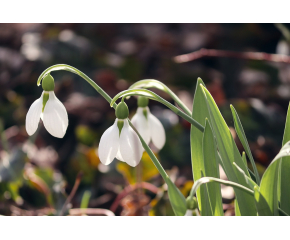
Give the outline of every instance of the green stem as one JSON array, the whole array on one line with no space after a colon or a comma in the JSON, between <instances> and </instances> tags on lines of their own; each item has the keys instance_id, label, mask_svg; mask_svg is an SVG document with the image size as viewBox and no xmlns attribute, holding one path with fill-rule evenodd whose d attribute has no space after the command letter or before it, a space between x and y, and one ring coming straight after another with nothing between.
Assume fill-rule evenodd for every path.
<instances>
[{"instance_id":1,"label":"green stem","mask_svg":"<svg viewBox=\"0 0 290 240\"><path fill-rule=\"evenodd\" d=\"M138 132L132 124L130 120L128 119L130 125L134 130L137 134L141 142L144 149L150 157L152 161L158 170L160 174L168 186L168 193L170 200L171 204L176 215L184 215L186 210L186 202L184 197L179 190L171 180L158 160L152 151ZM62 64L58 64L60 65L55 65L48 68L41 74L37 82L38 86L39 86L42 79L45 75L52 71L65 70L74 73L78 75L84 79L99 93L110 103L112 102L112 98L101 88L91 79L86 75L77 69L68 65ZM114 109L117 107L117 103L112 104Z\"/></svg>"},{"instance_id":2,"label":"green stem","mask_svg":"<svg viewBox=\"0 0 290 240\"><path fill-rule=\"evenodd\" d=\"M111 103L111 107L115 103L118 98L123 98L129 96L137 95L139 96L143 96L148 98L159 102L163 104L173 111L175 113L190 123L202 132L204 131L204 127L190 116L183 112L178 108L161 97L155 93L146 89L128 89L130 90L126 90L119 93L114 97Z\"/></svg>"},{"instance_id":3,"label":"green stem","mask_svg":"<svg viewBox=\"0 0 290 240\"><path fill-rule=\"evenodd\" d=\"M156 88L163 91L164 92L168 93L172 98L187 115L191 116L192 114L191 112L178 97L175 93L171 91L171 89L166 86L166 85L159 81L154 79L147 79L145 80L141 80L133 84L129 87L129 89L144 88Z\"/></svg>"},{"instance_id":4,"label":"green stem","mask_svg":"<svg viewBox=\"0 0 290 240\"><path fill-rule=\"evenodd\" d=\"M37 83L38 87L41 83L41 79L42 80L44 76L53 71L64 70L74 73L78 75L88 82L94 89L110 103L112 100L110 96L101 88L90 78L85 74L77 69L71 66L64 64L56 64L58 65L54 65L46 69L39 77ZM116 108L117 105L115 103L113 107Z\"/></svg>"},{"instance_id":5,"label":"green stem","mask_svg":"<svg viewBox=\"0 0 290 240\"><path fill-rule=\"evenodd\" d=\"M215 182L236 188L240 189L253 195L254 195L254 191L244 186L234 182L222 180L217 178L209 177L203 177L195 181L195 182L191 190L190 194L190 198L193 198L197 190L201 185L206 183Z\"/></svg>"}]
</instances>

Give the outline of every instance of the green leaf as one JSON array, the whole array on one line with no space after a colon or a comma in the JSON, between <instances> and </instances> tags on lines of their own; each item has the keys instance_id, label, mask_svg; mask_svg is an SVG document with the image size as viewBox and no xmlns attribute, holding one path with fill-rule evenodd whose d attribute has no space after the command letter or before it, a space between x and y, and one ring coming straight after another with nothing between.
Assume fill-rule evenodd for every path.
<instances>
[{"instance_id":1,"label":"green leaf","mask_svg":"<svg viewBox=\"0 0 290 240\"><path fill-rule=\"evenodd\" d=\"M191 126L190 140L191 144L191 154L192 168L194 181L195 181L205 176L204 164L203 149L203 133L197 129L193 126ZM208 109L205 107L206 103L201 89L198 85L203 84L202 79L198 78L195 92L194 97L193 105L192 116L199 124L204 124L206 117L209 117ZM212 215L210 203L208 194L206 186L202 186L197 190L196 194L198 202L200 212L202 216L208 215Z\"/></svg>"},{"instance_id":2,"label":"green leaf","mask_svg":"<svg viewBox=\"0 0 290 240\"><path fill-rule=\"evenodd\" d=\"M260 187L260 191L261 193L264 197L270 208L272 215L278 216L279 215L278 202L278 184L279 180L278 178L280 165L283 157L288 157L290 154L290 141L288 141L282 148L278 154L271 163L266 170L262 178ZM281 209L285 210L281 207Z\"/></svg>"},{"instance_id":3,"label":"green leaf","mask_svg":"<svg viewBox=\"0 0 290 240\"><path fill-rule=\"evenodd\" d=\"M205 129L203 139L203 159L205 172L205 176L219 178L219 169L217 152L217 148L210 124L206 118L206 120ZM224 216L222 204L221 188L219 184L215 183L216 184L212 184L205 186L207 187L209 200L211 207L213 216Z\"/></svg>"},{"instance_id":4,"label":"green leaf","mask_svg":"<svg viewBox=\"0 0 290 240\"><path fill-rule=\"evenodd\" d=\"M238 166L244 171L246 175L250 177L249 173L241 157L235 142L228 127L219 110L214 100L211 95L203 85L199 85L202 89L207 103L207 107L209 111L210 115L209 119L215 135L219 152L223 163L223 167L225 172L227 176L230 181L238 183L244 186L248 186L243 176L239 174L237 169L233 165L234 160ZM257 212L255 205L254 197L248 194L244 194L240 189L235 189L235 192L241 215L245 215L256 216Z\"/></svg>"},{"instance_id":5,"label":"green leaf","mask_svg":"<svg viewBox=\"0 0 290 240\"><path fill-rule=\"evenodd\" d=\"M269 216L273 215L269 206L263 195L261 194L260 189L258 186L255 186L254 190L254 194L255 202L259 217L260 216Z\"/></svg>"},{"instance_id":6,"label":"green leaf","mask_svg":"<svg viewBox=\"0 0 290 240\"><path fill-rule=\"evenodd\" d=\"M281 166L279 176L280 174L280 189L277 190L279 191L280 190L280 201L280 205L281 209L289 215L290 215L290 186L289 182L290 172L290 157L283 157L281 160ZM290 104L289 104L286 121L283 139L282 146L287 143L290 139Z\"/></svg>"},{"instance_id":7,"label":"green leaf","mask_svg":"<svg viewBox=\"0 0 290 240\"><path fill-rule=\"evenodd\" d=\"M243 170L240 167L239 168L235 162L233 164L243 176L245 179L250 189L252 189L254 192L255 203L257 211L259 216L266 216L271 215L271 212L269 206L265 200L265 199L261 193L260 194L260 189L256 182L254 182L251 178L247 176ZM238 208L238 205L236 205L236 208ZM237 211L237 213L237 214L241 214ZM244 154L243 155L244 157Z\"/></svg>"},{"instance_id":8,"label":"green leaf","mask_svg":"<svg viewBox=\"0 0 290 240\"><path fill-rule=\"evenodd\" d=\"M240 120L238 115L235 109L231 104L230 106L233 117L235 129L240 140L249 158L253 168L255 175L256 180L258 185L260 184L260 177L256 167L256 165L251 152L247 139Z\"/></svg>"},{"instance_id":9,"label":"green leaf","mask_svg":"<svg viewBox=\"0 0 290 240\"><path fill-rule=\"evenodd\" d=\"M154 79L144 79L146 80L141 80L135 83L129 87L129 89L144 88L155 88L163 91L164 92L168 93L177 104L181 107L183 111L189 115L191 115L191 113L190 111L182 102L166 85L159 81Z\"/></svg>"}]
</instances>

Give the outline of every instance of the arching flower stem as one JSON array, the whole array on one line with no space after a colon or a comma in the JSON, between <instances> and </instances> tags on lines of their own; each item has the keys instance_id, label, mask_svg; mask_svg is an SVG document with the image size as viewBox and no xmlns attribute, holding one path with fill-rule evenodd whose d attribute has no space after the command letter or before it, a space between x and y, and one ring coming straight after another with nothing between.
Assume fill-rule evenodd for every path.
<instances>
[{"instance_id":1,"label":"arching flower stem","mask_svg":"<svg viewBox=\"0 0 290 240\"><path fill-rule=\"evenodd\" d=\"M134 130L137 134L141 142L144 149L147 153L158 170L160 174L166 183L168 187L168 193L171 204L174 211L175 215L184 216L186 209L186 201L184 197L180 191L171 180L158 160L150 148L135 128L129 119L128 120L130 125ZM101 88L90 78L87 75L75 68L65 64L57 64L59 65L54 65L48 68L40 75L38 79L37 84L39 86L43 77L49 73L53 71L65 70L77 74L85 80L102 96L110 103L112 102L112 98ZM117 106L115 102L112 106L115 110Z\"/></svg>"}]
</instances>

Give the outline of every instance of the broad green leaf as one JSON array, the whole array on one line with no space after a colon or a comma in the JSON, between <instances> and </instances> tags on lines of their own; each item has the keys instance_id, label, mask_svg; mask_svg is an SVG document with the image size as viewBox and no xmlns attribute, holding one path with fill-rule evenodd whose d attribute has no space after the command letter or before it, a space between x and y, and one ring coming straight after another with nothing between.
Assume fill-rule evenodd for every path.
<instances>
[{"instance_id":1,"label":"broad green leaf","mask_svg":"<svg viewBox=\"0 0 290 240\"><path fill-rule=\"evenodd\" d=\"M238 115L235 109L231 104L230 106L233 117L235 129L240 140L249 158L251 163L254 170L256 180L258 185L260 184L260 179L259 174L257 170L256 165L251 152L247 139L240 120Z\"/></svg>"},{"instance_id":2,"label":"broad green leaf","mask_svg":"<svg viewBox=\"0 0 290 240\"><path fill-rule=\"evenodd\" d=\"M206 120L205 129L203 139L203 160L204 164L205 176L219 178L219 167L218 162L217 149L215 141L210 124L206 118ZM221 188L219 184L215 183L214 184L210 184L206 186L207 188L208 195L212 213L213 216L224 216L222 204Z\"/></svg>"},{"instance_id":3,"label":"broad green leaf","mask_svg":"<svg viewBox=\"0 0 290 240\"><path fill-rule=\"evenodd\" d=\"M288 141L282 148L278 154L271 163L266 170L262 178L260 187L260 191L261 193L264 197L270 208L272 215L278 216L279 215L278 202L278 178L280 165L283 157L288 157L290 154L290 141ZM281 208L283 211L285 210Z\"/></svg>"},{"instance_id":4,"label":"broad green leaf","mask_svg":"<svg viewBox=\"0 0 290 240\"><path fill-rule=\"evenodd\" d=\"M197 129L193 126L191 126L190 140L191 144L191 150L192 168L194 181L195 181L206 175L205 174L204 166L203 149L203 133ZM198 85L203 84L202 79L198 78L195 92L194 97L193 105L192 116L199 124L204 124L205 120L209 116L207 108L205 107L206 103L201 89ZM202 186L197 190L196 194L198 202L200 212L202 216L208 215L212 215L211 208L209 200L208 192L207 191L206 186Z\"/></svg>"},{"instance_id":5,"label":"broad green leaf","mask_svg":"<svg viewBox=\"0 0 290 240\"><path fill-rule=\"evenodd\" d=\"M207 103L207 107L209 111L210 118L209 118L214 134L216 138L218 148L223 164L224 170L229 180L233 182L238 183L244 186L248 186L243 176L239 174L237 169L233 165L234 160L238 166L244 171L246 175L250 177L249 173L242 159L235 142L227 125L210 93L208 91L203 85L200 85ZM235 192L241 215L245 215L256 216L257 212L253 195L245 194L239 189L235 189Z\"/></svg>"},{"instance_id":6,"label":"broad green leaf","mask_svg":"<svg viewBox=\"0 0 290 240\"><path fill-rule=\"evenodd\" d=\"M258 186L255 186L254 190L254 194L255 202L259 217L260 216L269 216L273 215L269 206L263 195L261 194L260 189Z\"/></svg>"},{"instance_id":7,"label":"broad green leaf","mask_svg":"<svg viewBox=\"0 0 290 240\"><path fill-rule=\"evenodd\" d=\"M290 186L289 182L290 172L290 157L283 157L281 160L281 166L279 174L280 176L280 189L278 189L278 192L280 192L280 203L280 208L289 215L290 215ZM287 143L290 139L290 104L289 104L286 121L283 139L282 146Z\"/></svg>"},{"instance_id":8,"label":"broad green leaf","mask_svg":"<svg viewBox=\"0 0 290 240\"><path fill-rule=\"evenodd\" d=\"M169 94L176 103L189 115L191 115L191 113L189 110L182 102L166 85L159 81L154 79L144 79L146 80L141 80L135 83L129 87L129 89L144 88L156 88L165 92Z\"/></svg>"}]
</instances>

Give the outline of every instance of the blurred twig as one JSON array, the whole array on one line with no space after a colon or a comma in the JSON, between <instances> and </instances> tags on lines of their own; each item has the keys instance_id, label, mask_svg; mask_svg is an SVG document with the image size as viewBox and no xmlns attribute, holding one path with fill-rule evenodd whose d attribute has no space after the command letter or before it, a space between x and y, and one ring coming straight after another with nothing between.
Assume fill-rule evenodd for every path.
<instances>
[{"instance_id":1,"label":"blurred twig","mask_svg":"<svg viewBox=\"0 0 290 240\"><path fill-rule=\"evenodd\" d=\"M205 57L221 57L236 58L250 60L258 60L275 62L284 63L290 63L290 56L279 54L271 54L260 52L239 52L223 50L209 49L205 49L203 48L199 50L191 53L176 56L172 59L177 63L183 63L196 60Z\"/></svg>"},{"instance_id":2,"label":"blurred twig","mask_svg":"<svg viewBox=\"0 0 290 240\"><path fill-rule=\"evenodd\" d=\"M78 188L81 181L81 179L83 175L83 173L81 172L79 172L76 178L75 183L71 192L65 202L61 210L59 215L62 216L67 206L71 201L75 194Z\"/></svg>"},{"instance_id":3,"label":"blurred twig","mask_svg":"<svg viewBox=\"0 0 290 240\"><path fill-rule=\"evenodd\" d=\"M70 209L69 211L69 215L76 216L80 216L84 214L89 215L100 215L111 216L115 216L115 214L111 211L107 209L95 208L77 208L75 209Z\"/></svg>"},{"instance_id":4,"label":"blurred twig","mask_svg":"<svg viewBox=\"0 0 290 240\"><path fill-rule=\"evenodd\" d=\"M136 184L127 186L117 197L111 206L110 210L113 212L115 212L121 200L128 195L128 194L137 189L140 188L146 189L156 194L160 190L157 187L152 184L145 182L141 182L140 184Z\"/></svg>"}]
</instances>

